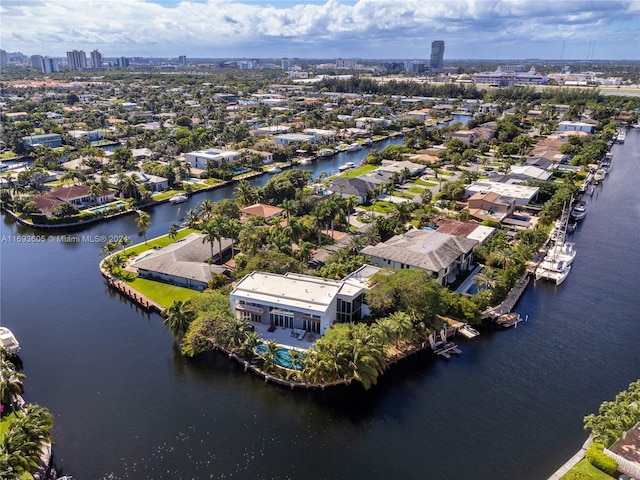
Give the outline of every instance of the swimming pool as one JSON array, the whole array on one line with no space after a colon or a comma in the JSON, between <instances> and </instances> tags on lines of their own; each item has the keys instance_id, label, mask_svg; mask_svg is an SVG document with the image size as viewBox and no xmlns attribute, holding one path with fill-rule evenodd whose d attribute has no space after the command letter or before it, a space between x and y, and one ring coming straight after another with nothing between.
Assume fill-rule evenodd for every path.
<instances>
[{"instance_id":1,"label":"swimming pool","mask_svg":"<svg viewBox=\"0 0 640 480\"><path fill-rule=\"evenodd\" d=\"M199 183L199 180L192 178L187 178L189 179L184 179L183 182L191 184L195 184Z\"/></svg>"},{"instance_id":2,"label":"swimming pool","mask_svg":"<svg viewBox=\"0 0 640 480\"><path fill-rule=\"evenodd\" d=\"M275 363L280 366L289 369L293 369L300 370L302 364L304 360L304 353L300 352L302 356L300 363L300 365L294 365L291 359L290 353L289 353L291 349L283 348L279 348L276 354L275 359ZM262 355L267 352L267 348L265 344L259 344L253 349L258 355Z\"/></svg>"},{"instance_id":3,"label":"swimming pool","mask_svg":"<svg viewBox=\"0 0 640 480\"><path fill-rule=\"evenodd\" d=\"M96 207L93 207L86 210L93 213L97 213L124 206L128 205L127 204L126 202L122 201L115 201L117 202L112 202L107 204Z\"/></svg>"}]
</instances>

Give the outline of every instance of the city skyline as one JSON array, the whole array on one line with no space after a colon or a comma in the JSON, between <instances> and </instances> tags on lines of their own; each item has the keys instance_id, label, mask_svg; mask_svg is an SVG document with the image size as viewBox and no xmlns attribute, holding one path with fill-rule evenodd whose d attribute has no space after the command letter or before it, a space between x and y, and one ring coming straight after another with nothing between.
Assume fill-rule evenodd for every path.
<instances>
[{"instance_id":1,"label":"city skyline","mask_svg":"<svg viewBox=\"0 0 640 480\"><path fill-rule=\"evenodd\" d=\"M107 2L88 0L79 3L72 0L3 0L0 10L2 25L0 38L3 49L33 55L63 57L70 50L99 51L105 57L135 56L150 57L232 58L237 57L262 58L297 57L301 58L430 59L432 40L443 40L446 44L445 60L468 59L640 60L640 34L637 27L640 17L640 2L631 0L553 2L521 0L457 0L445 2L409 0L400 4L390 0L279 0L268 3L260 0L229 1L225 0L115 0Z\"/></svg>"}]
</instances>

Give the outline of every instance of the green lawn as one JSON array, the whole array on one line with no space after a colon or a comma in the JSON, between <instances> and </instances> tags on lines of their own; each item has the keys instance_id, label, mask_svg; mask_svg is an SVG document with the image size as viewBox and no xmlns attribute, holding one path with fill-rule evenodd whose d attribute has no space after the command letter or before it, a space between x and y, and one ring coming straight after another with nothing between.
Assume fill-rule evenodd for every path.
<instances>
[{"instance_id":1,"label":"green lawn","mask_svg":"<svg viewBox=\"0 0 640 480\"><path fill-rule=\"evenodd\" d=\"M171 285L164 283L141 278L135 278L126 282L130 286L142 294L166 308L170 307L175 300L184 301L196 295L200 295L198 291L192 289Z\"/></svg>"},{"instance_id":2,"label":"green lawn","mask_svg":"<svg viewBox=\"0 0 640 480\"><path fill-rule=\"evenodd\" d=\"M414 183L418 185L428 187L432 187L438 185L438 182L428 182L421 179L418 179L413 182Z\"/></svg>"},{"instance_id":3,"label":"green lawn","mask_svg":"<svg viewBox=\"0 0 640 480\"><path fill-rule=\"evenodd\" d=\"M417 187L411 187L407 189L405 189L409 192L417 194L421 194L425 189ZM425 181L424 183L426 183Z\"/></svg>"},{"instance_id":4,"label":"green lawn","mask_svg":"<svg viewBox=\"0 0 640 480\"><path fill-rule=\"evenodd\" d=\"M377 165L366 165L348 170L339 175L340 176L346 178L354 178L358 176L372 171L380 167Z\"/></svg>"},{"instance_id":5,"label":"green lawn","mask_svg":"<svg viewBox=\"0 0 640 480\"><path fill-rule=\"evenodd\" d=\"M361 208L379 213L384 213L382 214L390 213L393 209L393 203L384 201L376 201L375 203L369 206L361 206Z\"/></svg>"},{"instance_id":6,"label":"green lawn","mask_svg":"<svg viewBox=\"0 0 640 480\"><path fill-rule=\"evenodd\" d=\"M13 158L17 156L13 151L8 151L10 152L7 152L0 154L0 160L8 159Z\"/></svg>"},{"instance_id":7,"label":"green lawn","mask_svg":"<svg viewBox=\"0 0 640 480\"><path fill-rule=\"evenodd\" d=\"M169 245L174 242L180 239L185 237L191 233L197 232L196 230L190 229L183 229L178 232L176 239L172 239L167 235L151 239L146 243L142 243L138 244L126 249L125 253L132 255L137 255L144 251L148 250L155 246L159 247L163 247Z\"/></svg>"},{"instance_id":8,"label":"green lawn","mask_svg":"<svg viewBox=\"0 0 640 480\"><path fill-rule=\"evenodd\" d=\"M560 479L563 480L612 480L615 479L591 465L586 459L583 459Z\"/></svg>"}]
</instances>

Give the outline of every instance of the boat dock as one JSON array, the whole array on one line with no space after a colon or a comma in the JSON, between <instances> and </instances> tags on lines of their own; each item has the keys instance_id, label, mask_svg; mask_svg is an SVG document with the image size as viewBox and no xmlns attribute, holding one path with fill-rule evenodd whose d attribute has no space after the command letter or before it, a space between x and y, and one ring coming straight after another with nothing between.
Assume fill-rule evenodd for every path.
<instances>
[{"instance_id":1,"label":"boat dock","mask_svg":"<svg viewBox=\"0 0 640 480\"><path fill-rule=\"evenodd\" d=\"M154 311L161 312L165 309L160 305L143 295L126 284L110 276L105 276L107 283L110 287L115 289L139 306L148 311Z\"/></svg>"},{"instance_id":2,"label":"boat dock","mask_svg":"<svg viewBox=\"0 0 640 480\"><path fill-rule=\"evenodd\" d=\"M517 280L515 284L501 304L486 310L482 313L482 318L485 319L489 318L495 321L500 315L512 312L513 308L524 292L530 281L529 270L524 275Z\"/></svg>"}]
</instances>

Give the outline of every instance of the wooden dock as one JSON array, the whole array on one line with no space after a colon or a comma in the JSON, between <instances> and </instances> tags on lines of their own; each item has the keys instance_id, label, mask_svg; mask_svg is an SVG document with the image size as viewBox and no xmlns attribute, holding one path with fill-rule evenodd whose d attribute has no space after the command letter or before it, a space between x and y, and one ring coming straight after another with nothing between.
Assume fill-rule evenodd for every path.
<instances>
[{"instance_id":1,"label":"wooden dock","mask_svg":"<svg viewBox=\"0 0 640 480\"><path fill-rule=\"evenodd\" d=\"M494 320L498 317L503 314L512 312L513 308L524 292L530 281L530 276L528 270L523 276L518 279L509 293L502 303L484 311L481 318L485 319L489 318Z\"/></svg>"}]
</instances>

